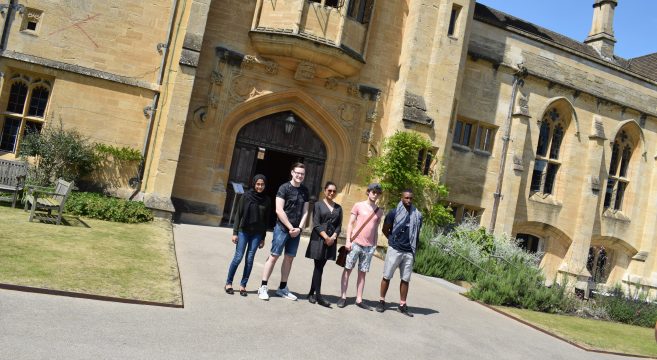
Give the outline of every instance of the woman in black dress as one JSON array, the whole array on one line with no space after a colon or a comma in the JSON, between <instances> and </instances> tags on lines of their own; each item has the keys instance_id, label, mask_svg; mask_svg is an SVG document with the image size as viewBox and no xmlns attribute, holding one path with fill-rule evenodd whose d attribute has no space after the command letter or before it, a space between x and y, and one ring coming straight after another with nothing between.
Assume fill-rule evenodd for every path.
<instances>
[{"instance_id":1,"label":"woman in black dress","mask_svg":"<svg viewBox=\"0 0 657 360\"><path fill-rule=\"evenodd\" d=\"M341 206L333 201L337 192L337 188L335 184L329 181L324 188L325 199L314 203L313 220L313 229L305 256L314 260L314 269L311 286L308 296L308 301L312 303L317 303L328 308L331 305L321 297L321 285L323 270L325 265L328 260L335 260L336 256L336 240L340 233L343 215Z\"/></svg>"},{"instance_id":2,"label":"woman in black dress","mask_svg":"<svg viewBox=\"0 0 657 360\"><path fill-rule=\"evenodd\" d=\"M268 221L271 211L271 202L268 196L264 194L266 183L266 179L264 175L259 174L253 177L253 187L240 198L237 206L236 217L234 223L232 241L236 246L234 256L229 268L225 288L226 293L232 295L234 292L232 285L234 276L238 266L246 253L246 259L239 291L240 295L247 296L246 287L252 268L256 251L264 246L265 237Z\"/></svg>"}]
</instances>

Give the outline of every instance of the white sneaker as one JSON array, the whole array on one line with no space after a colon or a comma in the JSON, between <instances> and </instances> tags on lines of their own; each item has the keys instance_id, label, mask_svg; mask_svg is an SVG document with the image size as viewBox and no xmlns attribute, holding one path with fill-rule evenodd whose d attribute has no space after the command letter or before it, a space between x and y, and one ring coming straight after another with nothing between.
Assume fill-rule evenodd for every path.
<instances>
[{"instance_id":1,"label":"white sneaker","mask_svg":"<svg viewBox=\"0 0 657 360\"><path fill-rule=\"evenodd\" d=\"M280 288L276 290L276 294L281 297L291 300L296 301L297 299L297 297L289 291L287 285L285 288L281 289Z\"/></svg>"},{"instance_id":2,"label":"white sneaker","mask_svg":"<svg viewBox=\"0 0 657 360\"><path fill-rule=\"evenodd\" d=\"M258 295L259 299L264 300L269 300L268 289L267 285L261 285L261 286L258 290Z\"/></svg>"}]
</instances>

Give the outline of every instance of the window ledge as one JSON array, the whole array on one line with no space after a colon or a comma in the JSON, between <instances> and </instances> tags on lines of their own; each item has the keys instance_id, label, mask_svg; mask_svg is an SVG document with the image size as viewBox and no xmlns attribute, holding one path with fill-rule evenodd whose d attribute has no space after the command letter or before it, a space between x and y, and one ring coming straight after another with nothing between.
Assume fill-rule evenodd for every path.
<instances>
[{"instance_id":1,"label":"window ledge","mask_svg":"<svg viewBox=\"0 0 657 360\"><path fill-rule=\"evenodd\" d=\"M553 194L545 194L537 192L532 192L529 197L529 200L544 204L559 207L563 206L562 202L556 199Z\"/></svg>"},{"instance_id":2,"label":"window ledge","mask_svg":"<svg viewBox=\"0 0 657 360\"><path fill-rule=\"evenodd\" d=\"M603 211L603 217L614 220L625 222L631 222L631 219L620 210L615 210L608 208Z\"/></svg>"},{"instance_id":3,"label":"window ledge","mask_svg":"<svg viewBox=\"0 0 657 360\"><path fill-rule=\"evenodd\" d=\"M473 152L478 155L486 157L490 157L492 154L488 151L478 149L474 149Z\"/></svg>"},{"instance_id":4,"label":"window ledge","mask_svg":"<svg viewBox=\"0 0 657 360\"><path fill-rule=\"evenodd\" d=\"M457 143L453 143L452 146L453 149L463 152L470 152L472 149L468 146L462 145Z\"/></svg>"}]
</instances>

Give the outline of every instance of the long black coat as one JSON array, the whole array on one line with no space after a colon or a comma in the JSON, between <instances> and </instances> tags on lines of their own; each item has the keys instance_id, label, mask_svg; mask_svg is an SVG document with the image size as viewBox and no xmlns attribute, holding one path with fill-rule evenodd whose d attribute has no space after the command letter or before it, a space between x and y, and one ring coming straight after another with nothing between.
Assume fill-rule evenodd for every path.
<instances>
[{"instance_id":1,"label":"long black coat","mask_svg":"<svg viewBox=\"0 0 657 360\"><path fill-rule=\"evenodd\" d=\"M324 241L320 234L322 230L326 232L328 236L333 234L329 231L333 229L335 233L340 234L343 216L341 206L335 202L333 212L331 212L323 200L314 203L313 218L313 229L310 237L310 241L305 254L305 257L318 260L335 260L336 256L336 245L337 241L330 246L326 246Z\"/></svg>"}]
</instances>

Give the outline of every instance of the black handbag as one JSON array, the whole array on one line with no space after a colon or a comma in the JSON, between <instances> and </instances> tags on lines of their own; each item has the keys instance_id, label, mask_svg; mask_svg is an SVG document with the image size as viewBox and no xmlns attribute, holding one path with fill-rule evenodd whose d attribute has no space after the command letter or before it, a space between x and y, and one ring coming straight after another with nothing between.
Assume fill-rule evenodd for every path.
<instances>
[{"instance_id":1,"label":"black handbag","mask_svg":"<svg viewBox=\"0 0 657 360\"><path fill-rule=\"evenodd\" d=\"M336 261L336 263L338 266L345 267L346 263L346 259L348 252L345 246L343 244L338 250L338 255Z\"/></svg>"}]
</instances>

